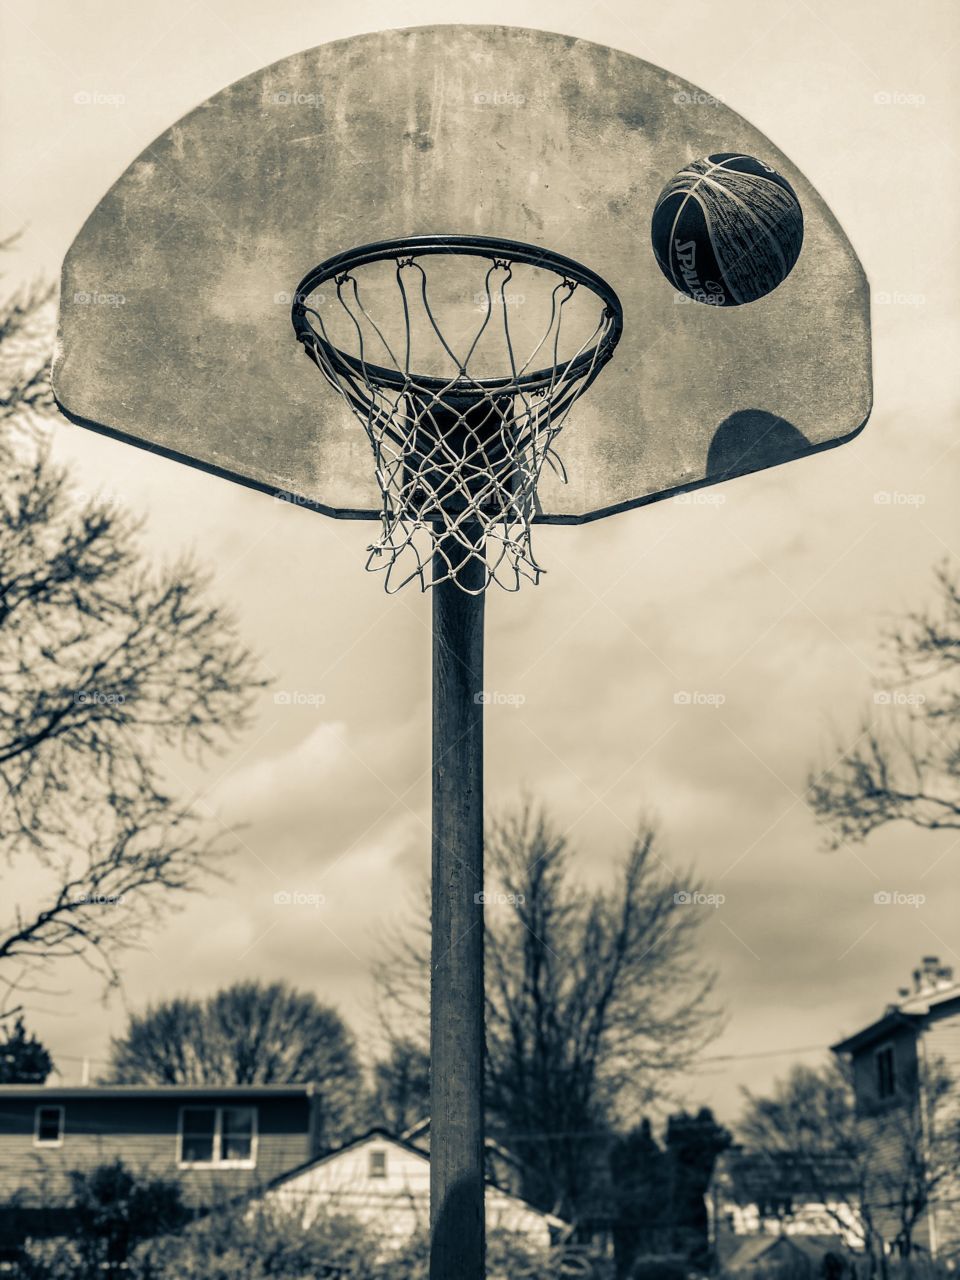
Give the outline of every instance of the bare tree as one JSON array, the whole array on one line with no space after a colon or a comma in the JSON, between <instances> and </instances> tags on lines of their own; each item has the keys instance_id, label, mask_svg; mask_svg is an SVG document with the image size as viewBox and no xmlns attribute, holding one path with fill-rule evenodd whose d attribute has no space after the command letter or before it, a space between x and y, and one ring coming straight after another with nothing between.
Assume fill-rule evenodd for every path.
<instances>
[{"instance_id":1,"label":"bare tree","mask_svg":"<svg viewBox=\"0 0 960 1280\"><path fill-rule=\"evenodd\" d=\"M960 1158L960 1130L950 1100L953 1086L940 1065L917 1072L914 1078L905 1080L895 1099L875 1107L855 1098L848 1065L833 1062L820 1070L797 1065L766 1099L745 1091L746 1106L738 1130L750 1152L769 1158L772 1170L783 1168L785 1159L798 1181L816 1193L824 1211L840 1233L853 1233L870 1261L870 1274L886 1273L888 1255L909 1256L915 1251L918 1228L942 1191L949 1187Z\"/></svg>"},{"instance_id":2,"label":"bare tree","mask_svg":"<svg viewBox=\"0 0 960 1280\"><path fill-rule=\"evenodd\" d=\"M114 982L120 949L136 943L146 925L198 884L219 850L193 804L177 797L177 757L201 762L246 724L257 681L251 656L237 639L232 618L208 598L206 578L187 560L166 568L150 565L138 547L136 522L110 502L77 500L64 469L51 462L40 422L51 401L40 353L44 292L28 289L0 308L0 753L0 849L10 868L0 921L0 985L10 994L36 979L26 976L60 959L79 958Z\"/></svg>"},{"instance_id":3,"label":"bare tree","mask_svg":"<svg viewBox=\"0 0 960 1280\"><path fill-rule=\"evenodd\" d=\"M814 1192L825 1214L839 1234L851 1234L872 1260L871 1272L883 1250L883 1239L875 1220L869 1186L868 1152L858 1122L854 1095L849 1074L834 1060L821 1069L795 1066L785 1080L776 1082L771 1095L763 1098L744 1088L745 1108L737 1129L750 1155L770 1163L769 1189L776 1189L778 1174L788 1173L797 1183ZM777 1206L777 1213L790 1215L793 1209Z\"/></svg>"},{"instance_id":4,"label":"bare tree","mask_svg":"<svg viewBox=\"0 0 960 1280\"><path fill-rule=\"evenodd\" d=\"M574 1215L605 1161L611 1125L632 1123L654 1096L667 1090L671 1074L688 1065L716 1029L716 1016L707 1009L711 980L697 958L695 943L698 914L685 904L690 878L679 879L660 859L653 828L642 828L609 889L586 889L572 877L568 844L541 812L528 804L487 825L488 892L496 885L497 901L486 912L487 1100L491 1131L511 1148L528 1170L524 1193L539 1204ZM376 972L382 1006L408 1036L416 1016L423 1030L429 969L426 928L393 940Z\"/></svg>"},{"instance_id":5,"label":"bare tree","mask_svg":"<svg viewBox=\"0 0 960 1280\"><path fill-rule=\"evenodd\" d=\"M399 1135L429 1114L430 1106L429 1053L413 1040L401 1037L390 1044L386 1056L373 1064L373 1092L371 1100L371 1114L376 1123Z\"/></svg>"},{"instance_id":6,"label":"bare tree","mask_svg":"<svg viewBox=\"0 0 960 1280\"><path fill-rule=\"evenodd\" d=\"M865 839L875 829L893 821L906 821L927 830L960 829L960 579L956 570L945 564L937 570L938 607L911 614L885 638L891 671L890 688L879 694L879 702L891 712L882 723L876 716L865 718L853 746L843 751L838 762L823 774L810 776L810 802L834 833L834 842Z\"/></svg>"},{"instance_id":7,"label":"bare tree","mask_svg":"<svg viewBox=\"0 0 960 1280\"><path fill-rule=\"evenodd\" d=\"M33 284L27 285L0 299L0 427L15 424L22 428L33 424L38 416L50 411L54 403L49 380L48 340L50 325L48 308L55 292L50 285ZM0 254L10 250L19 237L15 234L0 240Z\"/></svg>"},{"instance_id":8,"label":"bare tree","mask_svg":"<svg viewBox=\"0 0 960 1280\"><path fill-rule=\"evenodd\" d=\"M203 1000L186 997L164 1001L130 1017L126 1033L112 1041L108 1082L124 1084L192 1084L215 1085L315 1083L320 1097L322 1137L329 1145L350 1135L351 1127L365 1104L363 1080L352 1034L338 1013L308 992L298 992L284 983L239 982Z\"/></svg>"}]
</instances>

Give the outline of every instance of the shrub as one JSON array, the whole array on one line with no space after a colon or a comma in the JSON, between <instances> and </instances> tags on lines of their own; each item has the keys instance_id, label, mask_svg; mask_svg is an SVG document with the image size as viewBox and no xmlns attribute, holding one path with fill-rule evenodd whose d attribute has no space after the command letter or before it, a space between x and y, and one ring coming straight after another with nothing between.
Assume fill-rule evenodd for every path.
<instances>
[{"instance_id":1,"label":"shrub","mask_svg":"<svg viewBox=\"0 0 960 1280\"><path fill-rule=\"evenodd\" d=\"M489 1236L487 1242L487 1280L563 1280L587 1274L582 1268L567 1270L564 1263L565 1250L547 1250L537 1247L521 1237L499 1232ZM373 1273L375 1280L428 1280L429 1268L429 1245L427 1236L423 1234L416 1237L387 1259Z\"/></svg>"},{"instance_id":2,"label":"shrub","mask_svg":"<svg viewBox=\"0 0 960 1280\"><path fill-rule=\"evenodd\" d=\"M299 1213L260 1202L222 1207L170 1234L142 1241L119 1270L103 1270L106 1260L103 1235L93 1235L81 1241L51 1242L31 1245L28 1258L16 1280L154 1280L428 1280L429 1250L427 1234L422 1232L398 1247L375 1230L343 1215L321 1216L305 1227ZM488 1280L557 1280L570 1274L561 1267L555 1253L534 1248L522 1240L498 1233L488 1240Z\"/></svg>"},{"instance_id":3,"label":"shrub","mask_svg":"<svg viewBox=\"0 0 960 1280\"><path fill-rule=\"evenodd\" d=\"M177 1182L133 1173L119 1159L88 1171L74 1171L69 1174L72 1190L71 1198L75 1224L74 1238L92 1261L105 1261L113 1264L125 1261L140 1242L153 1236L180 1228L191 1216L183 1204L180 1186Z\"/></svg>"},{"instance_id":4,"label":"shrub","mask_svg":"<svg viewBox=\"0 0 960 1280\"><path fill-rule=\"evenodd\" d=\"M92 1274L76 1241L59 1240L28 1241L15 1271L16 1280L85 1280Z\"/></svg>"},{"instance_id":5,"label":"shrub","mask_svg":"<svg viewBox=\"0 0 960 1280\"><path fill-rule=\"evenodd\" d=\"M275 1207L259 1205L220 1210L196 1221L179 1234L151 1241L141 1247L133 1261L131 1280L308 1280L349 1276L349 1280L380 1280L373 1263L381 1245L378 1237L344 1216L322 1217L306 1228L299 1216Z\"/></svg>"},{"instance_id":6,"label":"shrub","mask_svg":"<svg viewBox=\"0 0 960 1280\"><path fill-rule=\"evenodd\" d=\"M651 1255L637 1259L629 1273L630 1280L687 1280L691 1272L690 1264L685 1257L674 1255Z\"/></svg>"},{"instance_id":7,"label":"shrub","mask_svg":"<svg viewBox=\"0 0 960 1280\"><path fill-rule=\"evenodd\" d=\"M132 1172L119 1160L89 1170L68 1172L71 1189L69 1238L27 1241L18 1268L18 1280L102 1280L118 1271L142 1241L156 1234L177 1230L191 1215L183 1204L179 1183Z\"/></svg>"}]
</instances>

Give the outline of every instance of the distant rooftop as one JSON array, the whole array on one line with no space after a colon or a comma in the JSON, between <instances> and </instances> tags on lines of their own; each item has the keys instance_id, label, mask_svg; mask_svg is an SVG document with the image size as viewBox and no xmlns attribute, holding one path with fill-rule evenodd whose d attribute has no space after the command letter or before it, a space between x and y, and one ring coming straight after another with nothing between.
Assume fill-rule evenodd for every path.
<instances>
[{"instance_id":1,"label":"distant rooftop","mask_svg":"<svg viewBox=\"0 0 960 1280\"><path fill-rule=\"evenodd\" d=\"M317 1087L311 1083L297 1084L195 1085L107 1085L66 1086L50 1083L45 1085L27 1084L0 1085L0 1098L41 1098L47 1100L53 1097L70 1100L108 1098L211 1096L226 1098L248 1098L252 1095L274 1097L310 1097Z\"/></svg>"},{"instance_id":2,"label":"distant rooftop","mask_svg":"<svg viewBox=\"0 0 960 1280\"><path fill-rule=\"evenodd\" d=\"M938 956L925 956L912 975L912 987L900 988L897 1001L889 1003L881 1017L866 1027L832 1046L832 1050L837 1053L854 1052L887 1035L899 1025L920 1024L929 1016L954 1001L960 1002L960 983L955 979L953 967L941 964Z\"/></svg>"},{"instance_id":3,"label":"distant rooftop","mask_svg":"<svg viewBox=\"0 0 960 1280\"><path fill-rule=\"evenodd\" d=\"M774 1152L755 1151L737 1146L726 1151L718 1158L715 1176L718 1182L727 1184L740 1201L787 1195L843 1193L856 1185L856 1173L848 1159L830 1149L815 1153L786 1151Z\"/></svg>"},{"instance_id":4,"label":"distant rooftop","mask_svg":"<svg viewBox=\"0 0 960 1280\"><path fill-rule=\"evenodd\" d=\"M889 1007L907 1014L927 1014L934 1005L960 996L960 983L955 979L953 967L941 964L938 956L925 956L912 976L913 988L901 988L898 993L899 999Z\"/></svg>"}]
</instances>

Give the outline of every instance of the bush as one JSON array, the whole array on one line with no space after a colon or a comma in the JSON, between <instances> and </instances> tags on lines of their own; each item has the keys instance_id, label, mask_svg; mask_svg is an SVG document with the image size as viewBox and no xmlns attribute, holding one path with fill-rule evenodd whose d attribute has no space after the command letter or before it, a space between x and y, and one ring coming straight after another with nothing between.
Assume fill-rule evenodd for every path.
<instances>
[{"instance_id":1,"label":"bush","mask_svg":"<svg viewBox=\"0 0 960 1280\"><path fill-rule=\"evenodd\" d=\"M380 1280L380 1273L374 1269L374 1260L381 1246L378 1237L346 1217L322 1217L306 1228L298 1215L276 1207L259 1204L216 1211L190 1225L179 1234L145 1243L132 1261L131 1280L315 1280L349 1276L351 1280Z\"/></svg>"},{"instance_id":2,"label":"bush","mask_svg":"<svg viewBox=\"0 0 960 1280\"><path fill-rule=\"evenodd\" d=\"M500 1232L487 1238L487 1280L572 1280L576 1277L598 1277L599 1273L585 1261L583 1250L543 1249L535 1246L523 1238ZM429 1280L429 1244L426 1234L416 1237L380 1264L372 1273L376 1280ZM578 1264L574 1254L581 1260Z\"/></svg>"},{"instance_id":3,"label":"bush","mask_svg":"<svg viewBox=\"0 0 960 1280\"><path fill-rule=\"evenodd\" d=\"M85 1280L92 1274L78 1245L74 1241L72 1240L27 1241L22 1257L15 1271L16 1280Z\"/></svg>"},{"instance_id":4,"label":"bush","mask_svg":"<svg viewBox=\"0 0 960 1280\"><path fill-rule=\"evenodd\" d=\"M321 1217L305 1228L298 1214L259 1204L252 1209L235 1209L215 1214L192 1225L179 1235L146 1243L134 1258L129 1280L336 1280L428 1280L429 1248L426 1234L419 1234L398 1248L373 1229L343 1216ZM488 1241L488 1274L491 1280L555 1280L560 1274L547 1252L531 1248L523 1242L500 1234Z\"/></svg>"},{"instance_id":5,"label":"bush","mask_svg":"<svg viewBox=\"0 0 960 1280\"><path fill-rule=\"evenodd\" d=\"M429 1246L425 1232L398 1247L375 1230L344 1216L323 1216L305 1227L299 1214L276 1206L257 1203L222 1208L190 1223L177 1233L140 1242L121 1269L103 1271L104 1251L101 1239L33 1244L18 1280L182 1280L428 1280ZM521 1240L498 1233L488 1241L488 1280L555 1280L568 1275L554 1253L534 1248Z\"/></svg>"},{"instance_id":6,"label":"bush","mask_svg":"<svg viewBox=\"0 0 960 1280\"><path fill-rule=\"evenodd\" d=\"M88 1171L74 1171L69 1174L72 1190L72 1207L76 1225L74 1237L91 1260L114 1264L125 1261L140 1242L153 1236L178 1229L192 1216L183 1204L180 1184L174 1181L134 1174L119 1159Z\"/></svg>"},{"instance_id":7,"label":"bush","mask_svg":"<svg viewBox=\"0 0 960 1280\"><path fill-rule=\"evenodd\" d=\"M923 1254L918 1254L906 1259L888 1259L886 1269L887 1280L957 1280L957 1258L934 1260ZM861 1275L866 1273L861 1265L859 1269Z\"/></svg>"},{"instance_id":8,"label":"bush","mask_svg":"<svg viewBox=\"0 0 960 1280\"><path fill-rule=\"evenodd\" d=\"M628 1274L631 1280L687 1280L691 1273L691 1266L685 1257L673 1255L639 1257Z\"/></svg>"},{"instance_id":9,"label":"bush","mask_svg":"<svg viewBox=\"0 0 960 1280\"><path fill-rule=\"evenodd\" d=\"M192 1216L182 1203L180 1183L132 1172L119 1160L89 1170L68 1172L71 1189L69 1206L72 1230L69 1239L27 1241L17 1273L18 1280L104 1280L105 1276L116 1274L142 1241L157 1234L176 1230Z\"/></svg>"}]
</instances>

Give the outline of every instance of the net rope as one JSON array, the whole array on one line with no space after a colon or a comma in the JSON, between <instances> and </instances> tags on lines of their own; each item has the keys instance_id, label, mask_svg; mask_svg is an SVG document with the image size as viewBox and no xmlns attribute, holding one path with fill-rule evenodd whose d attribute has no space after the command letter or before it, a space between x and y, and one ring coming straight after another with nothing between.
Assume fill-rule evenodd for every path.
<instances>
[{"instance_id":1,"label":"net rope","mask_svg":"<svg viewBox=\"0 0 960 1280\"><path fill-rule=\"evenodd\" d=\"M299 335L308 354L362 424L370 444L383 501L378 539L368 548L367 570L383 572L388 594L416 580L423 591L449 578L475 595L492 583L516 592L525 578L535 584L543 572L532 551L531 525L537 511L537 489L545 464L565 483L567 474L553 446L575 401L603 364L615 320L603 300L560 273L553 273L546 327L522 362L511 326L507 286L514 277L514 263L491 253L474 309L481 312L476 332L463 338L464 355L455 352L460 342L444 333L431 302L427 270L415 253L394 259L403 333L392 343L365 299L360 268L335 275L336 297L352 341L350 351L334 340L321 306L302 298L307 324ZM449 377L424 376L411 369L414 301L452 367ZM597 303L597 322L571 354L560 354L565 309L579 288ZM482 340L492 338L502 321L497 347L502 363L496 377L481 377L474 366ZM463 571L474 560L483 564L482 585L473 585L481 575Z\"/></svg>"}]
</instances>

